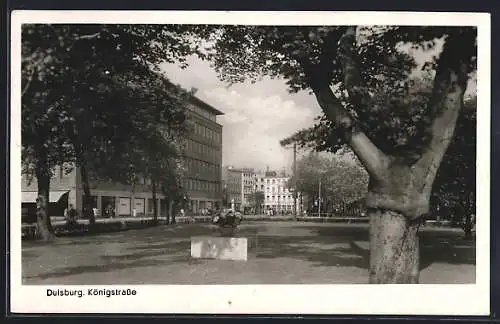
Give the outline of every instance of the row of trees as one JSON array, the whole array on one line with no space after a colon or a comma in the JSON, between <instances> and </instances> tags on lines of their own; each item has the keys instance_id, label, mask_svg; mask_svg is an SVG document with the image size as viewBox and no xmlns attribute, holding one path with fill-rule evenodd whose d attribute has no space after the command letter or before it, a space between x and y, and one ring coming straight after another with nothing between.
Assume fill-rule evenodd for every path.
<instances>
[{"instance_id":1,"label":"row of trees","mask_svg":"<svg viewBox=\"0 0 500 324\"><path fill-rule=\"evenodd\" d=\"M155 70L162 61L183 63L183 57L194 50L184 40L183 29L174 27L130 25L22 25L22 150L23 172L36 177L38 188L37 211L37 221L42 239L49 240L54 238L51 228L48 201L50 181L54 165L65 165L68 173L74 166L78 167L82 178L85 201L84 209L90 221L94 221L91 205L90 179L95 177L104 180L111 180L134 185L140 177L151 179L151 188L154 197L159 190L169 197L169 212L173 202L182 196L182 181L183 169L179 154L182 147L182 136L189 128L184 111L185 104L191 94L171 84ZM156 198L153 211L157 215Z\"/></svg>"},{"instance_id":2,"label":"row of trees","mask_svg":"<svg viewBox=\"0 0 500 324\"><path fill-rule=\"evenodd\" d=\"M349 160L345 158L347 156L337 155L330 157L324 156L311 152L297 161L296 173L289 181L288 187L294 188L306 198L307 204L304 208L311 210L315 208L315 203L321 194L322 207L322 211L327 212L332 212L336 208L357 201L366 197L368 181L368 175L356 159Z\"/></svg>"},{"instance_id":3,"label":"row of trees","mask_svg":"<svg viewBox=\"0 0 500 324\"><path fill-rule=\"evenodd\" d=\"M250 194L249 200L251 205L254 209L256 214L259 214L263 213L263 206L265 202L265 192L261 191L258 190Z\"/></svg>"}]
</instances>

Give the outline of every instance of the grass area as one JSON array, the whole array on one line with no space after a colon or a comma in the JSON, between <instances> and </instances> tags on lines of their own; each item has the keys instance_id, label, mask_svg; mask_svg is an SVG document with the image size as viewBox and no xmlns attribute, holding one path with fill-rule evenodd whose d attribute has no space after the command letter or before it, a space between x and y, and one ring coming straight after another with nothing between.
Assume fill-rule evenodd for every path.
<instances>
[{"instance_id":1,"label":"grass area","mask_svg":"<svg viewBox=\"0 0 500 324\"><path fill-rule=\"evenodd\" d=\"M366 224L328 224L297 222L252 222L241 225L235 236L247 237L249 241L248 261L195 260L190 258L190 240L192 236L218 235L216 228L208 224L180 224L90 236L57 238L56 242L45 244L34 241L24 241L22 248L22 275L24 284L265 284L317 284L366 283L368 276L368 229ZM462 230L435 228L424 228L421 233L421 283L475 283L475 240L462 240Z\"/></svg>"}]
</instances>

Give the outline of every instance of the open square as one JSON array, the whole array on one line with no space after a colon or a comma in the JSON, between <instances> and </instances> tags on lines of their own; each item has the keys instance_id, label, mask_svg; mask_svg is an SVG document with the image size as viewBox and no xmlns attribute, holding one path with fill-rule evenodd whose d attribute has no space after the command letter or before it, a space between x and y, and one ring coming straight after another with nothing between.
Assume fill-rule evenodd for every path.
<instances>
[{"instance_id":1,"label":"open square","mask_svg":"<svg viewBox=\"0 0 500 324\"><path fill-rule=\"evenodd\" d=\"M350 284L367 284L369 259L368 226L363 224L323 224L296 222L253 222L240 225L236 237L248 238L248 261L208 260L190 258L190 241L193 236L217 236L217 230L210 224L182 224L92 236L60 238L49 245L44 245L39 242L23 242L22 260L23 266L22 275L24 284L32 285L69 284L75 285L130 284ZM462 231L454 229L424 228L420 232L421 256L421 284L451 284L475 282L475 240L464 240Z\"/></svg>"}]
</instances>

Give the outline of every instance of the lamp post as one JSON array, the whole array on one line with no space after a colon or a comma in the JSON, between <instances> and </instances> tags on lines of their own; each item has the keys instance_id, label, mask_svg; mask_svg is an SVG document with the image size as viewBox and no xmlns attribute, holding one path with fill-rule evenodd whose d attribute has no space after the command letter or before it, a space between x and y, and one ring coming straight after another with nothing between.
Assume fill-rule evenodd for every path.
<instances>
[{"instance_id":1,"label":"lamp post","mask_svg":"<svg viewBox=\"0 0 500 324\"><path fill-rule=\"evenodd\" d=\"M321 177L319 178L318 193L318 216L321 217Z\"/></svg>"},{"instance_id":2,"label":"lamp post","mask_svg":"<svg viewBox=\"0 0 500 324\"><path fill-rule=\"evenodd\" d=\"M294 143L293 148L293 176L294 182L293 187L294 185L293 198L293 212L296 217L297 217L297 165L296 161L297 153L297 147L296 143Z\"/></svg>"}]
</instances>

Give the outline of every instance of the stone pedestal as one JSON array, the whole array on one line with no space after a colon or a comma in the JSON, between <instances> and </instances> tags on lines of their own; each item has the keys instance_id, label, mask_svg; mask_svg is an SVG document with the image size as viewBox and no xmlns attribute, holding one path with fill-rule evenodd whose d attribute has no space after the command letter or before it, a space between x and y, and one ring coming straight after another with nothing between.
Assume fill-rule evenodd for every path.
<instances>
[{"instance_id":1,"label":"stone pedestal","mask_svg":"<svg viewBox=\"0 0 500 324\"><path fill-rule=\"evenodd\" d=\"M247 238L225 237L191 237L191 257L194 258L208 259L229 260L247 261L247 255L248 245Z\"/></svg>"}]
</instances>

